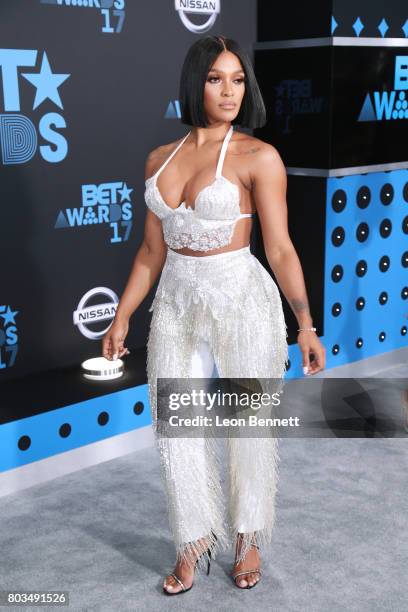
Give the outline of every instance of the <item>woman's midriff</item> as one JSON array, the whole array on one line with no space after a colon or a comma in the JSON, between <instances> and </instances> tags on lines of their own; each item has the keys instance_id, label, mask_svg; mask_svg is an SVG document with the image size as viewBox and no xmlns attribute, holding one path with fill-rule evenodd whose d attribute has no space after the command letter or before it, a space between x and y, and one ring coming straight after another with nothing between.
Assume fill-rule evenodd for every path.
<instances>
[{"instance_id":1,"label":"woman's midriff","mask_svg":"<svg viewBox=\"0 0 408 612\"><path fill-rule=\"evenodd\" d=\"M253 219L254 218L248 217L237 220L231 242L226 246L213 249L202 252L190 249L186 247L179 249L170 249L180 254L199 257L231 251L239 249L249 245Z\"/></svg>"}]
</instances>

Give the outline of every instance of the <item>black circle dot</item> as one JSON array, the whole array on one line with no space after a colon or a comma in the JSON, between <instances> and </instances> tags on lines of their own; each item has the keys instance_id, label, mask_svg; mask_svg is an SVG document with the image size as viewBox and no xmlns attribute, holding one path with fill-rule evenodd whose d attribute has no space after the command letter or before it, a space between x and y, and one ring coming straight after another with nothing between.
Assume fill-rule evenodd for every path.
<instances>
[{"instance_id":1,"label":"black circle dot","mask_svg":"<svg viewBox=\"0 0 408 612\"><path fill-rule=\"evenodd\" d=\"M109 413L105 411L102 411L98 416L97 421L99 425L104 426L108 423L110 416L109 418Z\"/></svg>"},{"instance_id":2,"label":"black circle dot","mask_svg":"<svg viewBox=\"0 0 408 612\"><path fill-rule=\"evenodd\" d=\"M402 222L402 229L403 233L408 234L408 216L405 216Z\"/></svg>"},{"instance_id":3,"label":"black circle dot","mask_svg":"<svg viewBox=\"0 0 408 612\"><path fill-rule=\"evenodd\" d=\"M347 196L346 192L342 189L338 189L333 193L332 198L332 207L333 211L339 213L343 211L346 205L347 200Z\"/></svg>"},{"instance_id":4,"label":"black circle dot","mask_svg":"<svg viewBox=\"0 0 408 612\"><path fill-rule=\"evenodd\" d=\"M383 291L379 296L379 301L380 305L383 305L387 303L388 299L388 295L386 291Z\"/></svg>"},{"instance_id":5,"label":"black circle dot","mask_svg":"<svg viewBox=\"0 0 408 612\"><path fill-rule=\"evenodd\" d=\"M18 448L21 450L27 450L31 445L31 439L29 436L25 435L20 437L17 444L18 444Z\"/></svg>"},{"instance_id":6,"label":"black circle dot","mask_svg":"<svg viewBox=\"0 0 408 612\"><path fill-rule=\"evenodd\" d=\"M361 348L363 345L363 340L360 336L356 341L356 346L357 348Z\"/></svg>"},{"instance_id":7,"label":"black circle dot","mask_svg":"<svg viewBox=\"0 0 408 612\"><path fill-rule=\"evenodd\" d=\"M339 345L338 344L334 344L336 345L333 345L332 349L332 353L333 355L337 355L339 353L340 349Z\"/></svg>"},{"instance_id":8,"label":"black circle dot","mask_svg":"<svg viewBox=\"0 0 408 612\"><path fill-rule=\"evenodd\" d=\"M402 288L401 293L401 298L404 300L408 299L408 287L406 286Z\"/></svg>"},{"instance_id":9,"label":"black circle dot","mask_svg":"<svg viewBox=\"0 0 408 612\"><path fill-rule=\"evenodd\" d=\"M408 182L404 184L403 191L402 190L403 197L406 202L408 202Z\"/></svg>"},{"instance_id":10,"label":"black circle dot","mask_svg":"<svg viewBox=\"0 0 408 612\"><path fill-rule=\"evenodd\" d=\"M392 229L392 223L390 219L386 218L381 222L379 230L381 237L386 238L390 236Z\"/></svg>"},{"instance_id":11,"label":"black circle dot","mask_svg":"<svg viewBox=\"0 0 408 612\"><path fill-rule=\"evenodd\" d=\"M361 296L358 299L357 297L356 303L355 305L357 310L360 311L364 309L365 305L365 298Z\"/></svg>"},{"instance_id":12,"label":"black circle dot","mask_svg":"<svg viewBox=\"0 0 408 612\"><path fill-rule=\"evenodd\" d=\"M339 316L342 310L341 304L338 302L336 302L332 307L332 315L336 317Z\"/></svg>"},{"instance_id":13,"label":"black circle dot","mask_svg":"<svg viewBox=\"0 0 408 612\"><path fill-rule=\"evenodd\" d=\"M142 414L144 409L144 405L142 401L141 403L140 401L135 403L133 410L136 415L138 415Z\"/></svg>"},{"instance_id":14,"label":"black circle dot","mask_svg":"<svg viewBox=\"0 0 408 612\"><path fill-rule=\"evenodd\" d=\"M389 270L390 264L390 258L386 255L385 255L380 259L379 264L379 270L382 272L386 272Z\"/></svg>"},{"instance_id":15,"label":"black circle dot","mask_svg":"<svg viewBox=\"0 0 408 612\"><path fill-rule=\"evenodd\" d=\"M339 264L335 266L334 266L332 270L331 277L333 281L334 282L338 282L342 279L343 275L343 267Z\"/></svg>"},{"instance_id":16,"label":"black circle dot","mask_svg":"<svg viewBox=\"0 0 408 612\"><path fill-rule=\"evenodd\" d=\"M394 197L394 188L392 184L388 183L385 183L381 189L380 194L380 200L383 205L389 205L392 201Z\"/></svg>"},{"instance_id":17,"label":"black circle dot","mask_svg":"<svg viewBox=\"0 0 408 612\"><path fill-rule=\"evenodd\" d=\"M339 226L338 226L333 230L332 235L332 241L333 245L337 247L341 245L344 241L345 237L345 232L343 227Z\"/></svg>"},{"instance_id":18,"label":"black circle dot","mask_svg":"<svg viewBox=\"0 0 408 612\"><path fill-rule=\"evenodd\" d=\"M386 333L383 331L380 332L378 337L380 342L384 342L384 341L386 337Z\"/></svg>"},{"instance_id":19,"label":"black circle dot","mask_svg":"<svg viewBox=\"0 0 408 612\"><path fill-rule=\"evenodd\" d=\"M361 209L363 209L367 208L370 203L371 199L371 191L367 186L363 186L358 190L356 199L358 207Z\"/></svg>"},{"instance_id":20,"label":"black circle dot","mask_svg":"<svg viewBox=\"0 0 408 612\"><path fill-rule=\"evenodd\" d=\"M401 335L404 336L407 334L407 327L404 325L401 329Z\"/></svg>"},{"instance_id":21,"label":"black circle dot","mask_svg":"<svg viewBox=\"0 0 408 612\"><path fill-rule=\"evenodd\" d=\"M64 423L59 429L59 433L60 437L65 438L69 436L71 432L71 425L68 423Z\"/></svg>"},{"instance_id":22,"label":"black circle dot","mask_svg":"<svg viewBox=\"0 0 408 612\"><path fill-rule=\"evenodd\" d=\"M366 274L368 267L367 263L365 260L361 260L357 263L356 268L356 275L360 277L362 277Z\"/></svg>"},{"instance_id":23,"label":"black circle dot","mask_svg":"<svg viewBox=\"0 0 408 612\"><path fill-rule=\"evenodd\" d=\"M365 222L361 222L358 226L356 230L356 237L359 242L362 242L366 241L369 235L369 227L367 223Z\"/></svg>"},{"instance_id":24,"label":"black circle dot","mask_svg":"<svg viewBox=\"0 0 408 612\"><path fill-rule=\"evenodd\" d=\"M408 267L408 251L405 251L402 255L401 259L401 263L404 268Z\"/></svg>"}]
</instances>

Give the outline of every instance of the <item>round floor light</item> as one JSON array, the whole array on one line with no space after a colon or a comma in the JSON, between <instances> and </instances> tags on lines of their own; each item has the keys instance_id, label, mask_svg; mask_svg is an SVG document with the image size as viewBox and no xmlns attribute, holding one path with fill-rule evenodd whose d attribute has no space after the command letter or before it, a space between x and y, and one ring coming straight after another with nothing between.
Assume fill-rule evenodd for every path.
<instances>
[{"instance_id":1,"label":"round floor light","mask_svg":"<svg viewBox=\"0 0 408 612\"><path fill-rule=\"evenodd\" d=\"M91 358L84 361L81 365L84 377L91 380L110 380L118 378L123 375L124 367L124 363L122 359L110 360L106 359L105 357L99 356L100 357Z\"/></svg>"}]
</instances>

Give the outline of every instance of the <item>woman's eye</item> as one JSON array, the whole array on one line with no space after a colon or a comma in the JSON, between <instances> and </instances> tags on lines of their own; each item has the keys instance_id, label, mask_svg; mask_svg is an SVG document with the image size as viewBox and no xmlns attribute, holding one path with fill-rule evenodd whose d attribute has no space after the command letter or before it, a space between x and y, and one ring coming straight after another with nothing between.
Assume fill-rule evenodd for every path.
<instances>
[{"instance_id":1,"label":"woman's eye","mask_svg":"<svg viewBox=\"0 0 408 612\"><path fill-rule=\"evenodd\" d=\"M244 82L246 80L243 78L238 78L233 81L240 83ZM215 80L219 80L219 77L209 77L208 81L211 82Z\"/></svg>"}]
</instances>

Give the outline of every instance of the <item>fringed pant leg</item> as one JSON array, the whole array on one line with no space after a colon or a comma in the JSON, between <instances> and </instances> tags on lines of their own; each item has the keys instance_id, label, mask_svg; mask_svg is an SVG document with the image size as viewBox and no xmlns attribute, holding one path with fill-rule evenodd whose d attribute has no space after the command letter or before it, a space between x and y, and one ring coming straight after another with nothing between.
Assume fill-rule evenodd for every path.
<instances>
[{"instance_id":1,"label":"fringed pant leg","mask_svg":"<svg viewBox=\"0 0 408 612\"><path fill-rule=\"evenodd\" d=\"M193 564L199 556L199 566L204 569L207 557L205 553L210 546L213 559L220 548L228 548L229 538L226 527L226 506L220 480L220 469L218 453L215 440L199 434L190 438L157 436L157 378L209 378L213 375L214 362L210 346L200 334L200 307L195 308L196 314L191 310L190 325L187 320L177 321L171 305L157 300L152 319L147 348L147 366L149 389L149 396L156 441L159 452L161 476L166 494L168 519L178 559L184 559Z\"/></svg>"},{"instance_id":2,"label":"fringed pant leg","mask_svg":"<svg viewBox=\"0 0 408 612\"><path fill-rule=\"evenodd\" d=\"M219 378L258 379L250 382L249 387L271 395L280 391L288 357L287 333L279 291L271 276L251 253L245 262L252 271L249 287L255 299L252 304L236 311L234 315L216 323L213 341L215 359ZM227 447L229 482L229 510L231 539L234 544L237 537L241 533L240 545L238 549L237 562L244 559L253 542L259 545L263 553L269 552L275 520L275 502L278 478L278 440L269 429L251 436L251 428L247 427L242 432L234 430L233 437L227 437ZM269 410L263 415L260 408L258 416L272 416ZM242 269L237 276L243 274Z\"/></svg>"}]
</instances>

